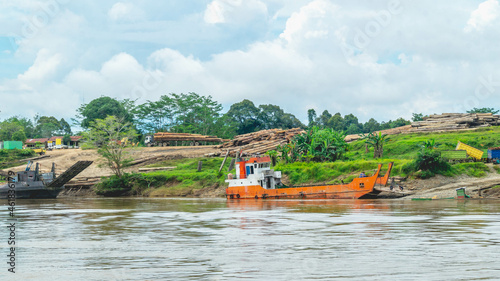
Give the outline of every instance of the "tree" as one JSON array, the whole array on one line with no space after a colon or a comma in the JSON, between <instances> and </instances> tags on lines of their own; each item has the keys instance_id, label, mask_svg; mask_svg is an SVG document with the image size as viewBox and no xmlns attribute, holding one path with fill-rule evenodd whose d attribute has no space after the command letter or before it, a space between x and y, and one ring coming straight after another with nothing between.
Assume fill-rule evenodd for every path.
<instances>
[{"instance_id":1,"label":"tree","mask_svg":"<svg viewBox=\"0 0 500 281\"><path fill-rule=\"evenodd\" d=\"M71 126L66 122L64 118L61 118L60 122L59 120L60 128L60 133L66 135L71 135L72 133Z\"/></svg>"},{"instance_id":2,"label":"tree","mask_svg":"<svg viewBox=\"0 0 500 281\"><path fill-rule=\"evenodd\" d=\"M215 124L218 118L220 117L222 109L222 105L213 100L211 96L204 96L191 92L187 94L171 94L173 100L175 104L174 116L177 124L173 128L174 132L197 133L207 135L215 131Z\"/></svg>"},{"instance_id":3,"label":"tree","mask_svg":"<svg viewBox=\"0 0 500 281\"><path fill-rule=\"evenodd\" d=\"M488 113L497 114L500 110L496 110L493 108L474 108L465 112L470 113Z\"/></svg>"},{"instance_id":4,"label":"tree","mask_svg":"<svg viewBox=\"0 0 500 281\"><path fill-rule=\"evenodd\" d=\"M89 145L97 147L97 151L104 159L106 164L118 178L123 175L123 168L127 166L132 159L128 157L129 153L129 142L137 136L137 134L130 122L125 122L114 116L108 116L104 119L96 119L89 124L90 131L85 133L83 137ZM129 139L130 141L121 141Z\"/></svg>"},{"instance_id":5,"label":"tree","mask_svg":"<svg viewBox=\"0 0 500 281\"><path fill-rule=\"evenodd\" d=\"M176 106L173 99L168 95L162 95L158 101L149 101L134 108L133 113L137 120L136 123L141 129L147 132L152 132L169 131L171 127L175 125L174 118L174 113L176 110Z\"/></svg>"},{"instance_id":6,"label":"tree","mask_svg":"<svg viewBox=\"0 0 500 281\"><path fill-rule=\"evenodd\" d=\"M422 113L412 113L412 121L414 122L423 121L423 117L424 117Z\"/></svg>"},{"instance_id":7,"label":"tree","mask_svg":"<svg viewBox=\"0 0 500 281\"><path fill-rule=\"evenodd\" d=\"M316 122L317 116L316 111L313 109L309 109L307 113L308 117L308 127L311 128L314 126L316 126Z\"/></svg>"},{"instance_id":8,"label":"tree","mask_svg":"<svg viewBox=\"0 0 500 281\"><path fill-rule=\"evenodd\" d=\"M305 127L294 115L284 112L280 107L276 105L269 104L267 105L259 105L260 112L258 115L258 120L261 125L261 129L275 129L273 128L287 129L299 127Z\"/></svg>"},{"instance_id":9,"label":"tree","mask_svg":"<svg viewBox=\"0 0 500 281\"><path fill-rule=\"evenodd\" d=\"M374 147L374 158L381 158L383 155L383 147L384 143L388 141L388 135L386 134L371 132L370 134L366 135L360 135L360 136L367 141L365 142L373 147Z\"/></svg>"},{"instance_id":10,"label":"tree","mask_svg":"<svg viewBox=\"0 0 500 281\"><path fill-rule=\"evenodd\" d=\"M331 117L327 124L328 127L331 128L336 131L344 131L345 123L344 125L344 120L341 115L340 113L337 113Z\"/></svg>"},{"instance_id":11,"label":"tree","mask_svg":"<svg viewBox=\"0 0 500 281\"><path fill-rule=\"evenodd\" d=\"M320 128L324 128L328 127L328 123L332 116L328 111L329 110L324 110L322 114L318 117L318 121L317 122Z\"/></svg>"},{"instance_id":12,"label":"tree","mask_svg":"<svg viewBox=\"0 0 500 281\"><path fill-rule=\"evenodd\" d=\"M374 118L370 118L368 122L366 122L363 126L363 132L366 133L372 132L380 130L380 125Z\"/></svg>"},{"instance_id":13,"label":"tree","mask_svg":"<svg viewBox=\"0 0 500 281\"><path fill-rule=\"evenodd\" d=\"M133 116L127 111L122 103L115 99L105 96L92 100L89 104L82 104L77 111L77 115L75 120L81 127L85 129L89 128L91 123L97 119L104 119L108 116L116 116L118 120L122 120L125 122L133 122Z\"/></svg>"},{"instance_id":14,"label":"tree","mask_svg":"<svg viewBox=\"0 0 500 281\"><path fill-rule=\"evenodd\" d=\"M64 135L62 140L63 144L68 145L70 144L71 140L71 138L69 134L65 134L67 135Z\"/></svg>"},{"instance_id":15,"label":"tree","mask_svg":"<svg viewBox=\"0 0 500 281\"><path fill-rule=\"evenodd\" d=\"M53 116L42 116L36 115L35 118L35 136L37 137L50 138L50 137L60 133L63 131L63 127L61 125L60 121L58 120ZM64 121L68 127L70 126Z\"/></svg>"},{"instance_id":16,"label":"tree","mask_svg":"<svg viewBox=\"0 0 500 281\"><path fill-rule=\"evenodd\" d=\"M22 134L25 134L23 126L17 121L17 119L10 118L0 123L0 140L5 141L13 140L15 133L17 138L21 137L20 133L16 134L18 132L22 132ZM23 136L26 137L25 135Z\"/></svg>"},{"instance_id":17,"label":"tree","mask_svg":"<svg viewBox=\"0 0 500 281\"><path fill-rule=\"evenodd\" d=\"M27 138L23 130L19 130L15 132L12 135L12 140L17 141L22 141L23 143L25 142Z\"/></svg>"},{"instance_id":18,"label":"tree","mask_svg":"<svg viewBox=\"0 0 500 281\"><path fill-rule=\"evenodd\" d=\"M351 128L359 127L359 122L358 118L351 113L352 114L345 115L344 118L344 130L348 130L347 129L352 126L350 125L354 125L356 126Z\"/></svg>"},{"instance_id":19,"label":"tree","mask_svg":"<svg viewBox=\"0 0 500 281\"><path fill-rule=\"evenodd\" d=\"M238 134L244 134L254 132L260 129L261 125L259 119L258 121L258 116L260 112L259 108L256 107L252 101L246 99L238 103L233 104L230 108L226 115L230 118L237 124L238 128L237 130Z\"/></svg>"}]
</instances>

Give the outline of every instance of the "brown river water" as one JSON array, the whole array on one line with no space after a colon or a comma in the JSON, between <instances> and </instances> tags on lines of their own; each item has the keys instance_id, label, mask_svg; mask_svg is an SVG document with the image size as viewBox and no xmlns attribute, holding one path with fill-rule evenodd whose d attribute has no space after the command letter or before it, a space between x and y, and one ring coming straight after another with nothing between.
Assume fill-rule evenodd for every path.
<instances>
[{"instance_id":1,"label":"brown river water","mask_svg":"<svg viewBox=\"0 0 500 281\"><path fill-rule=\"evenodd\" d=\"M271 200L227 201L223 199L84 199L72 200L59 199L55 200L18 200L15 212L17 219L15 232L16 246L15 273L8 272L8 244L9 230L4 226L0 232L0 280L500 280L500 201L488 200L446 200L424 201L394 200ZM3 202L0 218L7 226L8 213L7 205Z\"/></svg>"}]
</instances>

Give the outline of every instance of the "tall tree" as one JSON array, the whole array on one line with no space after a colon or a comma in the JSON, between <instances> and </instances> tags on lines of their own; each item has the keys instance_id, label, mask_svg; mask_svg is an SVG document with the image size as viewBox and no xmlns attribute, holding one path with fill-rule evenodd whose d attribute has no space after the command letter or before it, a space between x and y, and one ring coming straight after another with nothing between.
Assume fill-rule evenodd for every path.
<instances>
[{"instance_id":1,"label":"tall tree","mask_svg":"<svg viewBox=\"0 0 500 281\"><path fill-rule=\"evenodd\" d=\"M317 117L316 111L313 109L309 109L307 113L308 117L308 127L311 128L317 125L316 121Z\"/></svg>"},{"instance_id":2,"label":"tall tree","mask_svg":"<svg viewBox=\"0 0 500 281\"><path fill-rule=\"evenodd\" d=\"M276 128L287 129L299 127L303 128L304 126L295 116L289 113L285 113L283 109L276 105L269 104L267 105L259 105L260 112L258 116L258 119L262 129L271 129Z\"/></svg>"},{"instance_id":3,"label":"tall tree","mask_svg":"<svg viewBox=\"0 0 500 281\"><path fill-rule=\"evenodd\" d=\"M258 121L258 116L260 112L259 108L256 107L252 101L246 99L238 103L233 104L230 108L226 115L234 121L238 126L238 131L237 129L238 134L244 134L252 132L259 130L261 125L259 119Z\"/></svg>"},{"instance_id":4,"label":"tall tree","mask_svg":"<svg viewBox=\"0 0 500 281\"><path fill-rule=\"evenodd\" d=\"M374 118L370 118L363 126L363 132L366 133L372 132L380 130L380 125Z\"/></svg>"},{"instance_id":5,"label":"tall tree","mask_svg":"<svg viewBox=\"0 0 500 281\"><path fill-rule=\"evenodd\" d=\"M320 128L324 128L328 127L328 123L332 117L332 115L327 111L329 110L324 110L320 116L319 115L318 120L317 122Z\"/></svg>"},{"instance_id":6,"label":"tall tree","mask_svg":"<svg viewBox=\"0 0 500 281\"><path fill-rule=\"evenodd\" d=\"M344 120L341 115L340 113L337 113L331 117L327 124L328 127L331 128L336 131L344 131L345 129L345 125Z\"/></svg>"},{"instance_id":7,"label":"tall tree","mask_svg":"<svg viewBox=\"0 0 500 281\"><path fill-rule=\"evenodd\" d=\"M178 124L172 129L177 132L198 133L207 135L215 130L215 124L220 115L221 110L222 112L222 105L213 100L211 96L202 96L192 92L185 94L171 94L176 106L175 117Z\"/></svg>"},{"instance_id":8,"label":"tall tree","mask_svg":"<svg viewBox=\"0 0 500 281\"><path fill-rule=\"evenodd\" d=\"M82 104L77 111L77 115L75 121L83 128L89 128L91 122L97 119L104 119L108 116L116 116L120 120L124 120L124 122L133 122L133 116L127 111L122 103L115 99L105 96L92 100L89 104Z\"/></svg>"},{"instance_id":9,"label":"tall tree","mask_svg":"<svg viewBox=\"0 0 500 281\"><path fill-rule=\"evenodd\" d=\"M113 172L116 176L121 177L123 174L123 168L127 166L132 159L129 156L129 144L137 135L131 123L118 119L116 116L110 115L103 119L96 119L89 124L90 131L84 133L84 138L87 142L90 145L98 148L98 152L104 159L106 164Z\"/></svg>"}]
</instances>

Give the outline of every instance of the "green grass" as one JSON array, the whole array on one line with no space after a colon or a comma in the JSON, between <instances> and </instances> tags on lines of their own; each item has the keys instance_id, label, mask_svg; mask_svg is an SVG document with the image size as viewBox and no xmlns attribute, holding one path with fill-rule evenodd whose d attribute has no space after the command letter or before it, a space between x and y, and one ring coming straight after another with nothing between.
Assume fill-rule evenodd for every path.
<instances>
[{"instance_id":1,"label":"green grass","mask_svg":"<svg viewBox=\"0 0 500 281\"><path fill-rule=\"evenodd\" d=\"M379 163L384 163L381 173L385 173L387 166L386 164L390 162L395 162L391 174L392 176L407 176L408 167L412 160L392 159L384 159L382 160L373 160L367 161L363 160L349 161L340 161L328 163L312 163L299 162L288 164L280 164L275 167L276 170L282 171L283 174L287 175L292 184L299 184L318 183L322 182L327 183L338 183L342 180L347 183L357 176L362 172L364 172L368 175L372 175L376 170Z\"/></svg>"},{"instance_id":2,"label":"green grass","mask_svg":"<svg viewBox=\"0 0 500 281\"><path fill-rule=\"evenodd\" d=\"M389 140L384 146L384 158L399 159L411 159L415 157L422 143L427 140L435 139L438 151L449 150L454 150L458 141L465 143L474 147L485 151L490 147L500 146L500 127L492 127L470 131L442 133L418 134L407 134L393 135L389 136ZM365 153L365 140L357 141L350 144L350 151L345 155L351 160L358 160L362 159L369 160L373 160L373 148L371 148L369 153Z\"/></svg>"},{"instance_id":3,"label":"green grass","mask_svg":"<svg viewBox=\"0 0 500 281\"><path fill-rule=\"evenodd\" d=\"M495 166L492 167L498 172L496 173L499 173L500 175L500 167L495 165Z\"/></svg>"},{"instance_id":4,"label":"green grass","mask_svg":"<svg viewBox=\"0 0 500 281\"><path fill-rule=\"evenodd\" d=\"M176 166L176 169L165 171L156 171L142 174L140 173L127 174L120 180L114 177L104 179L97 187L96 192L103 195L119 189L128 189L132 195L167 196L180 196L190 194L193 190L197 190L216 185L223 185L224 181L227 177L227 168L230 161L227 161L220 175L218 171L222 162L223 158L185 158L180 159L169 160L153 164L146 167L153 167ZM201 172L197 172L199 160L203 162Z\"/></svg>"},{"instance_id":5,"label":"green grass","mask_svg":"<svg viewBox=\"0 0 500 281\"><path fill-rule=\"evenodd\" d=\"M10 150L4 149L0 149L0 169L5 169L11 167L19 166L21 163L16 160L21 160L26 158L30 158L36 156L36 154L33 150L29 149L22 149L20 150L16 149Z\"/></svg>"}]
</instances>

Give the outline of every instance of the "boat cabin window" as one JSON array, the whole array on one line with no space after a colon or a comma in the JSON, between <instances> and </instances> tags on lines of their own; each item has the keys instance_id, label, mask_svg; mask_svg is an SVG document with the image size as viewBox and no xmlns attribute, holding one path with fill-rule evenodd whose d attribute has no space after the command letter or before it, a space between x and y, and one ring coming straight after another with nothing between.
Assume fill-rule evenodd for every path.
<instances>
[{"instance_id":1,"label":"boat cabin window","mask_svg":"<svg viewBox=\"0 0 500 281\"><path fill-rule=\"evenodd\" d=\"M250 175L250 174L254 174L254 167L252 166L247 166L246 169L247 167L246 171L247 169L247 174Z\"/></svg>"}]
</instances>

